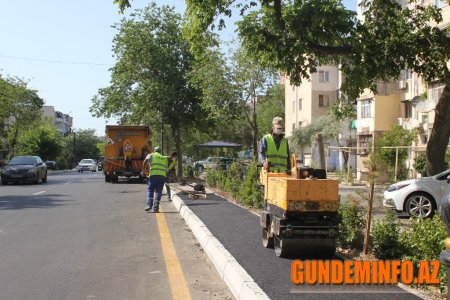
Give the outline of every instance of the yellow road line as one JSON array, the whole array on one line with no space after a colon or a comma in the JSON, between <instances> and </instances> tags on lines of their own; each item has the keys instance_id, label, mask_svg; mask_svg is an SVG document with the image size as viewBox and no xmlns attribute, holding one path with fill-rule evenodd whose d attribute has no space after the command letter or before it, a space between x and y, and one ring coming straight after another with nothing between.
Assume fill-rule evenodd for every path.
<instances>
[{"instance_id":1,"label":"yellow road line","mask_svg":"<svg viewBox=\"0 0 450 300\"><path fill-rule=\"evenodd\" d=\"M164 257L173 299L192 299L184 276L183 271L174 247L164 214L159 213L156 214L156 218L160 236L161 245ZM160 206L161 213L162 211Z\"/></svg>"}]
</instances>

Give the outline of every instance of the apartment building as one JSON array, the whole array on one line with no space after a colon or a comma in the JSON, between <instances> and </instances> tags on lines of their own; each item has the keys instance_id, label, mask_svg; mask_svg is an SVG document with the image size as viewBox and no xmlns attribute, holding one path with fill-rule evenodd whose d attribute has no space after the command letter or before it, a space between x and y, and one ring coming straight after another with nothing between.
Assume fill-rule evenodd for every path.
<instances>
[{"instance_id":1,"label":"apartment building","mask_svg":"<svg viewBox=\"0 0 450 300\"><path fill-rule=\"evenodd\" d=\"M285 131L286 137L291 136L293 131L311 124L317 118L326 114L332 105L336 102L339 97L339 88L341 84L341 74L337 66L329 65L319 67L317 72L311 75L310 80L304 80L300 86L292 85L288 77L283 77L283 81L285 86ZM297 155L305 165L318 165L318 156L317 149L308 148L301 149ZM327 151L326 156L327 169L332 170L340 170L343 165L343 159L339 151ZM325 141L326 146L336 146L335 141ZM348 138L350 132L343 132L342 139ZM349 160L350 164L355 168L355 158Z\"/></svg>"},{"instance_id":2,"label":"apartment building","mask_svg":"<svg viewBox=\"0 0 450 300\"><path fill-rule=\"evenodd\" d=\"M357 180L365 180L364 162L368 157L367 149L371 141L375 139L391 128L392 124L397 124L408 130L417 129L418 136L411 146L409 155L410 159L406 162L410 177L415 177L416 173L413 167L415 156L425 153L428 139L434 124L434 109L444 89L444 84L437 79L433 82L425 82L419 75L404 69L397 80L388 83L380 82L378 86L378 95L367 91L358 98L356 127L357 133L358 156L357 163ZM446 0L421 0L420 5L434 5L442 10L443 22L435 25L442 29L448 28L450 21L450 8ZM358 16L362 21L364 8L358 0ZM401 1L403 5L412 5Z\"/></svg>"},{"instance_id":3,"label":"apartment building","mask_svg":"<svg viewBox=\"0 0 450 300\"><path fill-rule=\"evenodd\" d=\"M41 110L44 116L48 117L52 120L54 125L57 127L59 132L63 135L65 135L71 132L72 125L73 123L73 119L69 114L65 114L59 111L55 111L54 107L52 106L43 106Z\"/></svg>"}]
</instances>

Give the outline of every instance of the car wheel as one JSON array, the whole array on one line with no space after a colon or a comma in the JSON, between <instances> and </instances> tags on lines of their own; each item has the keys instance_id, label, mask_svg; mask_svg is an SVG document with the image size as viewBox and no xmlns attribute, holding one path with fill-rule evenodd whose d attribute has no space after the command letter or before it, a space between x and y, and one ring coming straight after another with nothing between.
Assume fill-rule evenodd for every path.
<instances>
[{"instance_id":1,"label":"car wheel","mask_svg":"<svg viewBox=\"0 0 450 300\"><path fill-rule=\"evenodd\" d=\"M409 196L406 201L406 211L411 217L418 218L429 218L433 216L435 212L434 199L430 195L423 193L417 193Z\"/></svg>"},{"instance_id":2,"label":"car wheel","mask_svg":"<svg viewBox=\"0 0 450 300\"><path fill-rule=\"evenodd\" d=\"M47 172L46 172L44 177L42 179L42 183L46 183L47 181Z\"/></svg>"}]
</instances>

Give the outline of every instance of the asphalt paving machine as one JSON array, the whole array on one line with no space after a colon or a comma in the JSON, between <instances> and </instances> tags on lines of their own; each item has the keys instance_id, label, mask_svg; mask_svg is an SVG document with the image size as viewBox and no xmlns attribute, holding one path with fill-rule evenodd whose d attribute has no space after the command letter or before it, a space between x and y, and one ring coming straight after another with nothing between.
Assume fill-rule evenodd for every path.
<instances>
[{"instance_id":1,"label":"asphalt paving machine","mask_svg":"<svg viewBox=\"0 0 450 300\"><path fill-rule=\"evenodd\" d=\"M286 173L275 173L268 170L261 170L259 180L264 189L264 208L260 218L260 224L262 228L262 238L263 246L267 248L274 248L276 255L280 257L330 257L334 255L336 250L336 241L338 230L338 210L339 200L337 180L326 179L326 171L322 169L316 169L305 167L297 167L297 161L295 155L291 156L291 171Z\"/></svg>"}]
</instances>

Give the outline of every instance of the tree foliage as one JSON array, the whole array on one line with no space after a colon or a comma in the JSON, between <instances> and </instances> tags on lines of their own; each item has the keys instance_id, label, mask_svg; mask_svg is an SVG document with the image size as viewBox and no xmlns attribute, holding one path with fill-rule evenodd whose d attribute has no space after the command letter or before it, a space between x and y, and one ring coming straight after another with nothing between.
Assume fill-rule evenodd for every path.
<instances>
[{"instance_id":1,"label":"tree foliage","mask_svg":"<svg viewBox=\"0 0 450 300\"><path fill-rule=\"evenodd\" d=\"M34 122L33 126L27 128L18 138L16 149L16 155L39 155L44 161L49 160L53 160L62 153L62 139L61 135L55 126L47 120L43 119L42 120Z\"/></svg>"},{"instance_id":2,"label":"tree foliage","mask_svg":"<svg viewBox=\"0 0 450 300\"><path fill-rule=\"evenodd\" d=\"M95 129L80 129L75 131L74 135L73 140L72 154L76 163L82 159L90 158L95 160L99 155L100 151L97 146L98 140L97 136L95 134ZM69 135L66 144L70 150L70 137Z\"/></svg>"},{"instance_id":3,"label":"tree foliage","mask_svg":"<svg viewBox=\"0 0 450 300\"><path fill-rule=\"evenodd\" d=\"M302 148L309 146L315 145L315 139L318 133L322 133L323 139L326 140L337 140L340 132L340 122L336 119L334 115L330 114L326 114L314 120L309 124L303 127L295 129L292 133L291 139L293 144L297 145Z\"/></svg>"},{"instance_id":4,"label":"tree foliage","mask_svg":"<svg viewBox=\"0 0 450 300\"><path fill-rule=\"evenodd\" d=\"M284 119L285 115L285 94L284 85L274 84L267 91L265 96L260 99L257 106L258 126L259 131L261 135L271 132L272 128L272 121L273 117L278 116Z\"/></svg>"},{"instance_id":5,"label":"tree foliage","mask_svg":"<svg viewBox=\"0 0 450 300\"><path fill-rule=\"evenodd\" d=\"M168 125L175 142L179 159L179 170L181 170L181 157L182 153L181 144L182 127L188 127L199 123L205 115L202 110L199 102L197 92L188 81L188 75L191 68L192 62L188 44L180 32L181 16L175 12L173 8L166 6L159 7L154 3L150 3L146 8L138 10L114 26L118 31L113 41L113 51L118 61L112 69L112 78L109 86L99 90L98 95L94 97L91 111L94 115L108 117L113 115L121 118L123 123L134 124L146 124L161 127L161 123Z\"/></svg>"},{"instance_id":6,"label":"tree foliage","mask_svg":"<svg viewBox=\"0 0 450 300\"><path fill-rule=\"evenodd\" d=\"M380 137L376 144L380 147L379 151L380 157L387 169L392 178L397 158L398 172L397 178L406 179L407 175L407 171L405 163L408 158L408 149L403 148L399 148L397 152L395 148L381 148L384 147L410 146L412 142L416 136L416 132L414 131L407 130L402 127L395 124L392 126L390 131L384 132L382 137Z\"/></svg>"},{"instance_id":7,"label":"tree foliage","mask_svg":"<svg viewBox=\"0 0 450 300\"><path fill-rule=\"evenodd\" d=\"M206 48L201 54L197 55L197 61L191 75L192 81L201 92L202 105L209 112L209 116L214 119L216 123L222 126L227 126L231 120L244 120L252 132L253 138L252 147L256 152L258 134L257 107L258 103L262 96L264 97L268 90L274 83L277 77L277 74L274 69L262 67L258 60L248 54L246 50L242 48L238 48L231 53L230 57L226 57L216 48Z\"/></svg>"},{"instance_id":8,"label":"tree foliage","mask_svg":"<svg viewBox=\"0 0 450 300\"><path fill-rule=\"evenodd\" d=\"M8 147L12 154L14 155L19 136L26 130L31 127L33 123L41 118L40 110L45 102L38 96L36 91L28 88L26 81L20 78L14 77L3 78L0 74L0 103L2 103L2 107L0 110L0 122L3 123L6 118L10 118L14 123L12 127L7 133L7 141Z\"/></svg>"}]
</instances>

